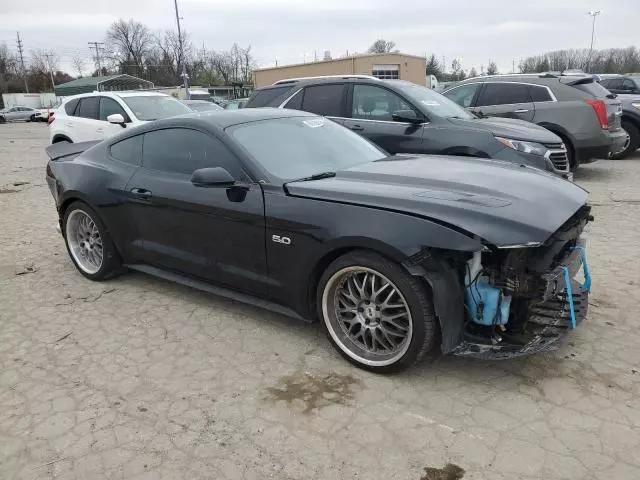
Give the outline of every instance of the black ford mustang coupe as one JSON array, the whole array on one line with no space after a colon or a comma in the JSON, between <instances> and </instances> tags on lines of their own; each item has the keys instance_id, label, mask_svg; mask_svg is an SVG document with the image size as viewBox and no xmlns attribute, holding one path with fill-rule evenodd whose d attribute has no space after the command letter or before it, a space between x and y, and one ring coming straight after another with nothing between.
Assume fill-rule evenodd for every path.
<instances>
[{"instance_id":1,"label":"black ford mustang coupe","mask_svg":"<svg viewBox=\"0 0 640 480\"><path fill-rule=\"evenodd\" d=\"M546 350L586 316L590 279L581 232L591 218L586 192L572 183L537 170L496 161L436 156L390 156L363 138L330 120L300 111L264 109L246 109L234 111L197 113L124 129L120 134L99 143L55 144L48 147L47 180L57 206L61 231L73 263L86 278L100 281L130 268L307 320L321 319L332 343L346 359L363 368L380 372L396 371L416 362L439 343L442 352L486 358L507 358Z\"/></svg>"}]
</instances>

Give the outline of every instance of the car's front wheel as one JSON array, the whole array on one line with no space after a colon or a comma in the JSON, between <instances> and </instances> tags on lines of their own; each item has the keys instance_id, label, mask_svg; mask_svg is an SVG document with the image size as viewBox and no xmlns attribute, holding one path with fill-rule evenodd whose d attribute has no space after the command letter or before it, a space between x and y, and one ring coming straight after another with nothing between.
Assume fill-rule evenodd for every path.
<instances>
[{"instance_id":1,"label":"car's front wheel","mask_svg":"<svg viewBox=\"0 0 640 480\"><path fill-rule=\"evenodd\" d=\"M402 370L418 362L433 347L436 336L437 326L430 295L424 283L404 270L400 265L372 252L357 251L346 254L334 261L324 273L319 283L318 294L319 313L331 342L346 359L357 366L371 371L383 373Z\"/></svg>"},{"instance_id":2,"label":"car's front wheel","mask_svg":"<svg viewBox=\"0 0 640 480\"><path fill-rule=\"evenodd\" d=\"M121 270L121 263L114 245L102 222L94 210L84 203L79 201L72 204L66 209L63 219L63 233L68 252L76 268L86 277L92 280L104 280Z\"/></svg>"}]
</instances>

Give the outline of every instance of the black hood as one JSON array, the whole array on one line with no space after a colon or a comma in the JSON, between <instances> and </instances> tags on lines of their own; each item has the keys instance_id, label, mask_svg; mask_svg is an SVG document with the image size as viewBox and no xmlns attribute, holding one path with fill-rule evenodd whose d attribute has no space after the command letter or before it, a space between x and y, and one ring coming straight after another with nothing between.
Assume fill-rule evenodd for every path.
<instances>
[{"instance_id":1,"label":"black hood","mask_svg":"<svg viewBox=\"0 0 640 480\"><path fill-rule=\"evenodd\" d=\"M588 195L586 191L570 182L539 170L492 160L467 159L460 157L426 156L395 157L339 171L335 177L321 180L293 182L286 184L288 193L294 196L361 205L407 213L451 225L478 236L498 247L544 242L582 206L586 203Z\"/></svg>"},{"instance_id":2,"label":"black hood","mask_svg":"<svg viewBox=\"0 0 640 480\"><path fill-rule=\"evenodd\" d=\"M535 124L521 120L515 119L496 117L489 118L460 119L454 118L447 119L452 123L459 126L487 131L497 136L519 140L548 144L563 142L558 136L546 129Z\"/></svg>"}]
</instances>

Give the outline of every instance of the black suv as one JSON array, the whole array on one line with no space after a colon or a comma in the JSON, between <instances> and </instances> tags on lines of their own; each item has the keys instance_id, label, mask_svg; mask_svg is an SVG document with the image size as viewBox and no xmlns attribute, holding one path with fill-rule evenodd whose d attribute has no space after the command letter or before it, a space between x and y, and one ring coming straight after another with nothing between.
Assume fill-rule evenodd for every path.
<instances>
[{"instance_id":1,"label":"black suv","mask_svg":"<svg viewBox=\"0 0 640 480\"><path fill-rule=\"evenodd\" d=\"M560 73L539 74L498 75L470 78L450 87L443 92L444 96L475 113L481 115L521 119L540 125L560 136L567 148L572 169L583 163L589 163L599 158L608 158L623 148L627 134L621 129L621 101L596 82L598 78L591 75L564 75Z\"/></svg>"},{"instance_id":2,"label":"black suv","mask_svg":"<svg viewBox=\"0 0 640 480\"><path fill-rule=\"evenodd\" d=\"M401 80L385 80L364 76L334 76L283 80L258 90L248 100L246 107L275 107L302 110L325 116L364 136L391 154L403 153L414 154L442 154L496 159L530 166L549 171L566 178L570 175L566 150L560 138L546 129L521 120L501 118L480 118L441 95L425 87Z\"/></svg>"}]
</instances>

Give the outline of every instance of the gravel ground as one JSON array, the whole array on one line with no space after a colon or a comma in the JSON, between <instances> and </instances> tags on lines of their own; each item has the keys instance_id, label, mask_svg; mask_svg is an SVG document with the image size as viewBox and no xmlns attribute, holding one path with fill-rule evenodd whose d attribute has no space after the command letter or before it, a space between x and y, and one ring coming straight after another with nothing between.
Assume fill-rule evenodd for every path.
<instances>
[{"instance_id":1,"label":"gravel ground","mask_svg":"<svg viewBox=\"0 0 640 480\"><path fill-rule=\"evenodd\" d=\"M637 307L640 303L640 151L633 160L597 162L580 168L575 180L590 191L596 220L589 228L589 253L594 279L590 315L556 352L510 361L492 363L443 356L397 376L377 376L352 368L333 351L318 328L133 272L105 283L91 283L74 270L55 226L56 212L44 178L48 132L44 124L1 124L0 128L0 479L168 479L386 479L429 480L640 479L640 358Z\"/></svg>"}]
</instances>

